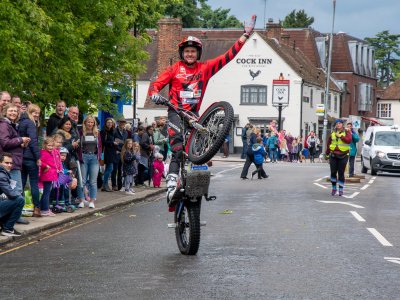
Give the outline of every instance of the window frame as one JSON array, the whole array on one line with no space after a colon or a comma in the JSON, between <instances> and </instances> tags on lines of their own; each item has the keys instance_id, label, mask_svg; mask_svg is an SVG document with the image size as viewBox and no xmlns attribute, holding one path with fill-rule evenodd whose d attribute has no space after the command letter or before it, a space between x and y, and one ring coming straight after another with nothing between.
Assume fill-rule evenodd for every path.
<instances>
[{"instance_id":1,"label":"window frame","mask_svg":"<svg viewBox=\"0 0 400 300\"><path fill-rule=\"evenodd\" d=\"M250 84L248 85L241 85L240 101L240 105L248 105L252 106L256 105L261 106L267 106L268 104L268 86L266 85L260 85ZM254 103L250 102L252 92L249 90L249 102L245 102L243 101L245 93L246 93L245 89L250 89L251 88L257 88L257 103ZM265 102L260 102L260 96L261 94L265 94ZM261 89L265 89L265 93L261 92L260 94L260 91Z\"/></svg>"}]
</instances>

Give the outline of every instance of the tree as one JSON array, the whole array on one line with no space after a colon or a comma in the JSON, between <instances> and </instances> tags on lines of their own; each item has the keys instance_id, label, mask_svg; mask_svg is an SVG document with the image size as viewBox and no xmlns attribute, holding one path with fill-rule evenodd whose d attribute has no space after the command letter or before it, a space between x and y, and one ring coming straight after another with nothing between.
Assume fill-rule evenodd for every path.
<instances>
[{"instance_id":1,"label":"tree","mask_svg":"<svg viewBox=\"0 0 400 300\"><path fill-rule=\"evenodd\" d=\"M199 27L204 28L236 28L243 27L243 25L237 18L233 16L229 16L230 9L226 9L218 8L216 10L212 10L211 6L205 3L205 1L201 1L200 18L199 22L201 23Z\"/></svg>"},{"instance_id":2,"label":"tree","mask_svg":"<svg viewBox=\"0 0 400 300\"><path fill-rule=\"evenodd\" d=\"M306 28L310 26L314 21L314 17L308 17L304 10L300 10L296 12L296 10L294 10L286 16L283 22L282 26L285 28Z\"/></svg>"},{"instance_id":3,"label":"tree","mask_svg":"<svg viewBox=\"0 0 400 300\"><path fill-rule=\"evenodd\" d=\"M383 87L388 86L392 82L396 80L400 74L400 34L390 34L388 30L384 30L386 31L379 32L375 37L371 38L364 38L369 44L375 48L375 58L377 66L377 70L378 84Z\"/></svg>"},{"instance_id":4,"label":"tree","mask_svg":"<svg viewBox=\"0 0 400 300\"><path fill-rule=\"evenodd\" d=\"M183 3L171 3L169 6L168 4L164 14L175 18L178 17L182 19L183 27L186 28L224 28L241 27L243 26L237 18L233 16L229 16L230 9L225 9L219 8L214 10L207 4L207 0L184 0Z\"/></svg>"},{"instance_id":5,"label":"tree","mask_svg":"<svg viewBox=\"0 0 400 300\"><path fill-rule=\"evenodd\" d=\"M117 1L101 0L75 0L65 1L43 0L39 1L23 0L1 0L0 8L0 90L6 90L39 104L43 107L61 98L79 105L83 111L92 106L99 107L103 106L112 107L107 86L121 90L129 88L134 77L145 69L144 61L149 57L144 48L149 39L143 32L145 28L155 26L157 20L162 16L165 5L180 1L176 0L163 1L159 0L121 0ZM135 27L139 34L136 38L130 31Z\"/></svg>"},{"instance_id":6,"label":"tree","mask_svg":"<svg viewBox=\"0 0 400 300\"><path fill-rule=\"evenodd\" d=\"M186 28L195 28L199 27L199 23L198 18L199 14L197 4L197 0L184 0L183 3L173 4L167 5L166 9L165 10L165 14L168 16L176 18L178 17L182 19L183 27Z\"/></svg>"}]
</instances>

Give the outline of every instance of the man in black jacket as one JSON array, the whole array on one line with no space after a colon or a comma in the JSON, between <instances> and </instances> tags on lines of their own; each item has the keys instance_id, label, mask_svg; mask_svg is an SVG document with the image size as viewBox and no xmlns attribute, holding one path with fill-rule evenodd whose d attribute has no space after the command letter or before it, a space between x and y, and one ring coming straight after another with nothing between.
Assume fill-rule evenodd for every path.
<instances>
[{"instance_id":1,"label":"man in black jacket","mask_svg":"<svg viewBox=\"0 0 400 300\"><path fill-rule=\"evenodd\" d=\"M115 141L117 144L117 151L116 149L118 160L114 164L112 173L111 174L112 190L117 191L122 190L122 166L123 162L121 160L120 153L121 155L122 148L125 142L128 137L128 131L124 128L127 123L123 115L117 119L118 125L116 129L114 131Z\"/></svg>"},{"instance_id":2,"label":"man in black jacket","mask_svg":"<svg viewBox=\"0 0 400 300\"><path fill-rule=\"evenodd\" d=\"M47 122L46 131L47 136L51 136L52 135L54 130L57 128L60 121L64 116L65 114L66 109L66 105L65 101L61 100L60 100L56 102L56 112L51 115Z\"/></svg>"},{"instance_id":3,"label":"man in black jacket","mask_svg":"<svg viewBox=\"0 0 400 300\"><path fill-rule=\"evenodd\" d=\"M1 234L5 236L21 236L21 234L13 228L17 220L20 218L25 202L24 198L18 192L16 188L16 184L11 178L9 173L12 167L12 154L4 152L0 155L0 221L2 228Z\"/></svg>"}]
</instances>

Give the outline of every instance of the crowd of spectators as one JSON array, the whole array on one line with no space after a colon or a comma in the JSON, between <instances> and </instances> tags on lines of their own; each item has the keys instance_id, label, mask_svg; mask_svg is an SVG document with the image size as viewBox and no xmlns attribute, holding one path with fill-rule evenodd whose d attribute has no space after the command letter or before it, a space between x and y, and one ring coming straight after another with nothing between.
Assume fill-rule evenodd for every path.
<instances>
[{"instance_id":1,"label":"crowd of spectators","mask_svg":"<svg viewBox=\"0 0 400 300\"><path fill-rule=\"evenodd\" d=\"M247 175L249 168L253 162L256 166L256 170L253 176L258 173L258 179L266 178L268 177L259 162L259 157L257 163L255 155L261 153L259 145L262 145L264 149L263 154L264 162L276 163L283 162L302 163L309 159L311 163L315 163L315 158L319 158L322 149L320 141L314 131L311 131L305 139L302 136L294 137L285 130L278 130L277 123L274 119L266 128L266 132L262 134L260 126L259 128L249 123L243 128L241 136L243 147L241 158L246 160L241 175L241 179L248 179Z\"/></svg>"},{"instance_id":2,"label":"crowd of spectators","mask_svg":"<svg viewBox=\"0 0 400 300\"><path fill-rule=\"evenodd\" d=\"M99 118L89 114L80 119L79 107L72 105L68 107L63 99L56 102L55 111L44 124L41 124L41 111L38 105L28 102L22 102L19 96L12 96L3 90L0 94L0 215L1 235L16 236L21 235L14 228L14 223L28 224L27 219L20 216L25 202L24 197L27 189L31 195L34 207L32 217L51 217L60 212L67 211L68 206L95 208L98 188L105 192L123 192L134 195L136 186L149 186L153 175L156 180L155 186L160 187L160 161L164 162L168 156L168 137L165 117L148 126L139 122L137 128L133 128L123 117L106 119L103 128L99 128ZM43 125L45 125L45 136L40 135ZM156 162L152 164L156 156Z\"/></svg>"}]
</instances>

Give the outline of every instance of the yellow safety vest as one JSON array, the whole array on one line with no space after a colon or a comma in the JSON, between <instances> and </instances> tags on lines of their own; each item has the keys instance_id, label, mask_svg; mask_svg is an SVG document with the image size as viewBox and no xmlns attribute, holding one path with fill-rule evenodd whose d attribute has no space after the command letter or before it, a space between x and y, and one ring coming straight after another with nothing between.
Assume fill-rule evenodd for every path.
<instances>
[{"instance_id":1,"label":"yellow safety vest","mask_svg":"<svg viewBox=\"0 0 400 300\"><path fill-rule=\"evenodd\" d=\"M331 135L331 143L329 147L330 150L333 151L338 147L339 150L343 152L346 152L350 150L350 144L344 143L341 138L342 137L346 136L346 132L341 132L339 133L339 137L336 136L335 132L332 132Z\"/></svg>"}]
</instances>

